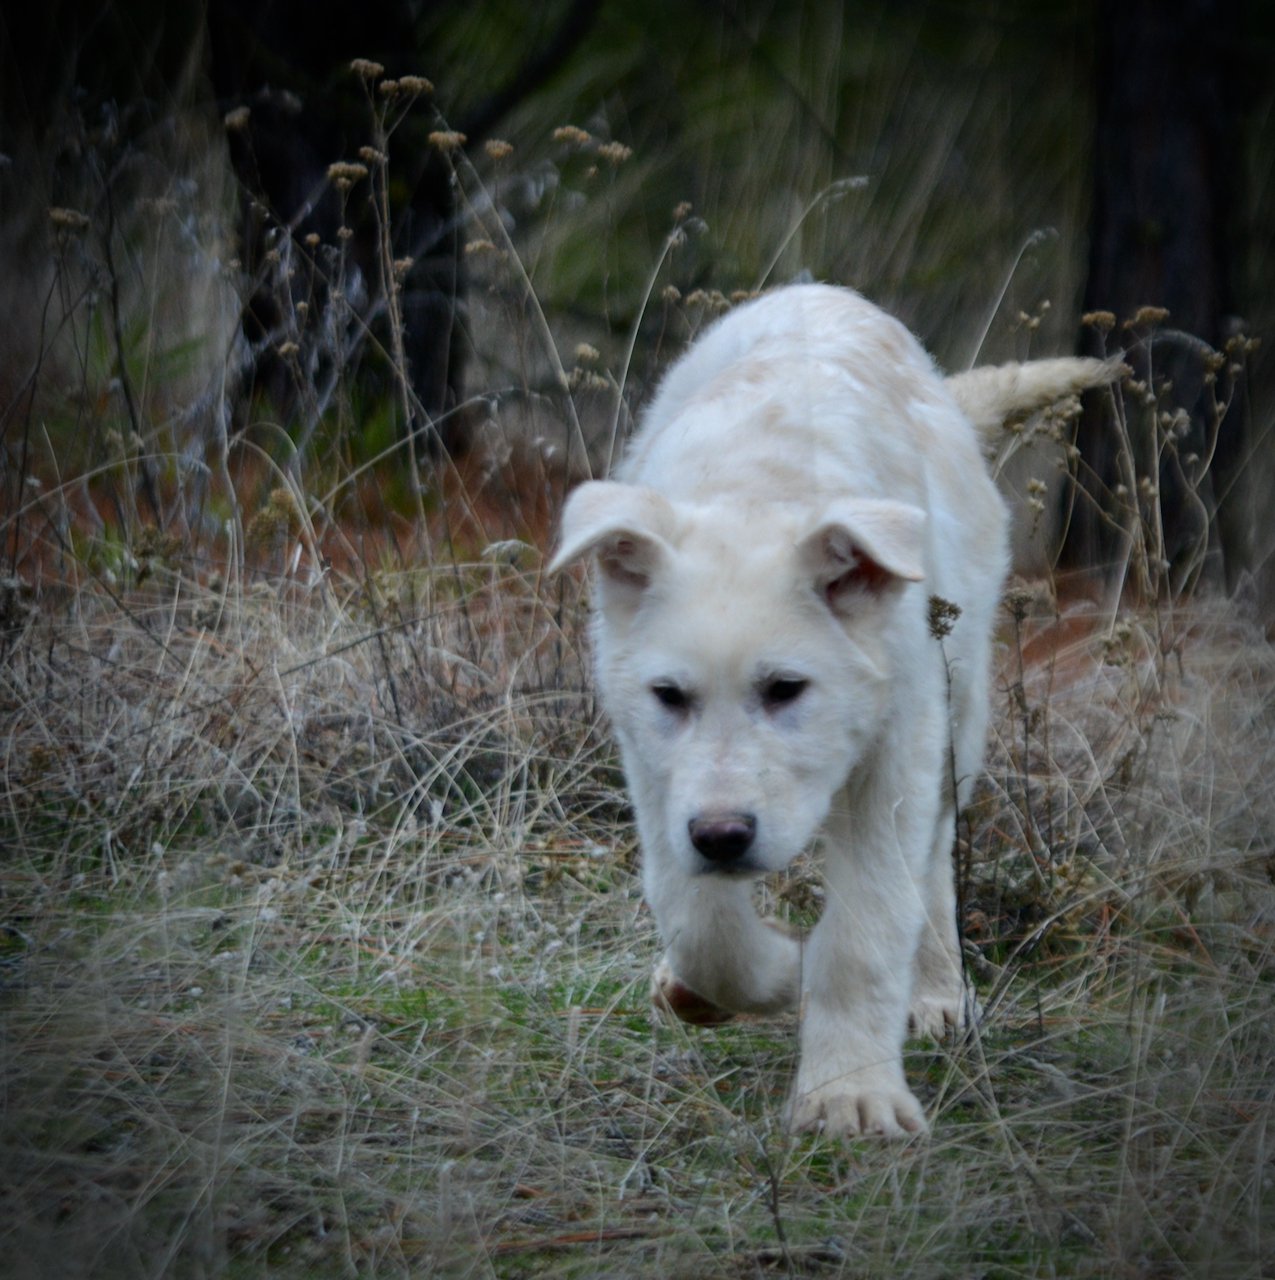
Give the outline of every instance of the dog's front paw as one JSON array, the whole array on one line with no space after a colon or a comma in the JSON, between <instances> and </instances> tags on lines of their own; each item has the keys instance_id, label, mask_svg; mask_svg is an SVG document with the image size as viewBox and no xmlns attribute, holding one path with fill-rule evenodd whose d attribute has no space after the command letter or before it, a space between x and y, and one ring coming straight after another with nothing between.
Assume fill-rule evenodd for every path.
<instances>
[{"instance_id":1,"label":"dog's front paw","mask_svg":"<svg viewBox=\"0 0 1275 1280\"><path fill-rule=\"evenodd\" d=\"M805 1091L798 1090L789 1106L788 1127L795 1132L816 1132L833 1137L867 1136L899 1141L927 1133L927 1126L920 1103L905 1086L892 1084L878 1085L866 1081L861 1085L845 1082L833 1082Z\"/></svg>"},{"instance_id":2,"label":"dog's front paw","mask_svg":"<svg viewBox=\"0 0 1275 1280\"><path fill-rule=\"evenodd\" d=\"M733 1013L714 1004L681 982L675 975L667 958L663 958L656 966L651 979L651 999L657 1010L674 1016L683 1021L693 1025L716 1025L733 1019Z\"/></svg>"}]
</instances>

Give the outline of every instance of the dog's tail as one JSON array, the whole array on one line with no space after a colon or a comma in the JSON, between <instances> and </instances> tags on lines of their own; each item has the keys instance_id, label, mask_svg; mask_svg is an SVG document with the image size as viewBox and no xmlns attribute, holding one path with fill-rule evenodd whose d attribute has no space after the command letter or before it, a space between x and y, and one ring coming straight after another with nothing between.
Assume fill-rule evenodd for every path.
<instances>
[{"instance_id":1,"label":"dog's tail","mask_svg":"<svg viewBox=\"0 0 1275 1280\"><path fill-rule=\"evenodd\" d=\"M1005 422L1025 415L1071 395L1116 381L1126 370L1121 356L1108 359L1072 357L981 367L947 377L946 384L960 407L981 434L989 435L1003 426Z\"/></svg>"}]
</instances>

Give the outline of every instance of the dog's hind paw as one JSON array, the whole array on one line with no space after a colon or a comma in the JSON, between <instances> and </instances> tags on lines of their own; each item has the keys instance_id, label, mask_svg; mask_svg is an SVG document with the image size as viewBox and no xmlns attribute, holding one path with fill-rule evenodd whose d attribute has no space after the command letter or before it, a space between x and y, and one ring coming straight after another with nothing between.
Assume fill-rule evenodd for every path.
<instances>
[{"instance_id":1,"label":"dog's hind paw","mask_svg":"<svg viewBox=\"0 0 1275 1280\"><path fill-rule=\"evenodd\" d=\"M951 1031L961 1032L971 1024L972 998L959 992L953 995L914 995L909 1012L908 1021L909 1033L917 1037L945 1041Z\"/></svg>"},{"instance_id":2,"label":"dog's hind paw","mask_svg":"<svg viewBox=\"0 0 1275 1280\"><path fill-rule=\"evenodd\" d=\"M651 996L654 1006L661 1012L672 1015L689 1024L703 1026L723 1023L733 1018L734 1014L714 1004L678 980L666 957L658 963L652 975L651 986Z\"/></svg>"}]
</instances>

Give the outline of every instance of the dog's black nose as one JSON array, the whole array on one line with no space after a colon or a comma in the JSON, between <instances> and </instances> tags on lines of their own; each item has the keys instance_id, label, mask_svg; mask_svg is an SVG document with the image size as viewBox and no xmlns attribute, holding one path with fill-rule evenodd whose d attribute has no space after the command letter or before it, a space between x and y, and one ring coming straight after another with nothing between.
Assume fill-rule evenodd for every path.
<instances>
[{"instance_id":1,"label":"dog's black nose","mask_svg":"<svg viewBox=\"0 0 1275 1280\"><path fill-rule=\"evenodd\" d=\"M756 829L756 818L750 814L726 814L691 819L688 828L692 844L703 857L714 863L727 864L738 860L747 852L753 841Z\"/></svg>"}]
</instances>

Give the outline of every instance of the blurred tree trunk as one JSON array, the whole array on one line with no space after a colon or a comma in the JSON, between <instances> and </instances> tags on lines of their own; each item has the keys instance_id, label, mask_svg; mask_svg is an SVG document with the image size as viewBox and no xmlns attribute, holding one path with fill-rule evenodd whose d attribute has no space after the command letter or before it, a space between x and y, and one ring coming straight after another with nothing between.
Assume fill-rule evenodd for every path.
<instances>
[{"instance_id":1,"label":"blurred tree trunk","mask_svg":"<svg viewBox=\"0 0 1275 1280\"><path fill-rule=\"evenodd\" d=\"M1181 587L1199 571L1198 552L1208 546L1212 573L1220 556L1228 586L1251 565L1251 514L1242 472L1248 449L1246 415L1241 388L1218 429L1210 420L1205 361L1194 337L1220 350L1232 325L1236 190L1241 170L1237 139L1243 64L1239 7L1220 0L1191 0L1167 6L1158 0L1125 0L1098 8L1097 100L1093 208L1085 310L1114 312L1119 325L1106 342L1109 348L1124 347L1137 377L1173 383L1164 408L1186 410L1191 426L1168 446L1144 409L1128 406L1137 473L1157 481L1164 522L1164 553ZM1082 489L1065 534L1061 561L1070 568L1114 567L1122 554L1123 536L1103 514L1124 520L1112 495L1120 481L1116 439L1101 404L1089 404L1078 428ZM1164 307L1170 314L1157 330L1124 324L1142 307ZM1216 447L1208 474L1194 475L1191 454L1207 459L1216 429ZM1101 339L1090 329L1083 339L1088 352L1097 352Z\"/></svg>"}]
</instances>

